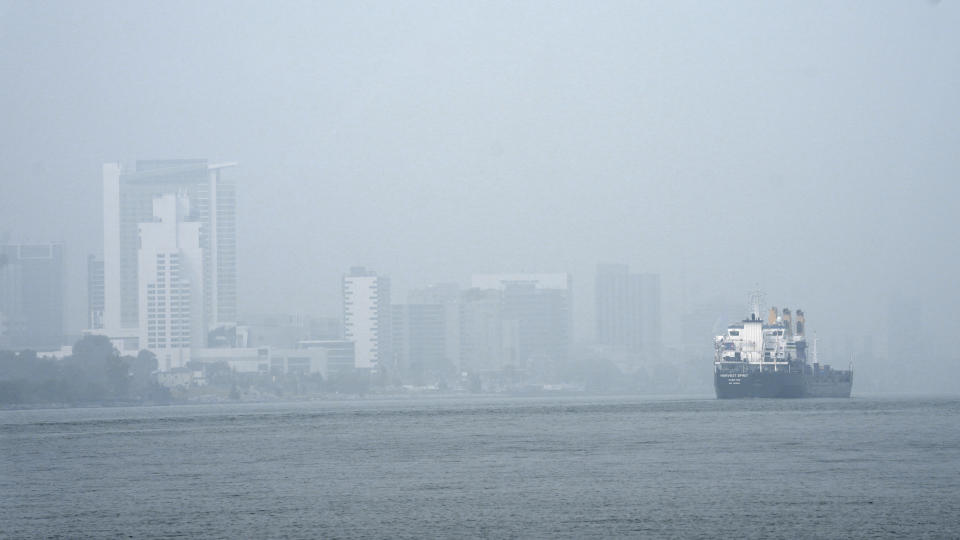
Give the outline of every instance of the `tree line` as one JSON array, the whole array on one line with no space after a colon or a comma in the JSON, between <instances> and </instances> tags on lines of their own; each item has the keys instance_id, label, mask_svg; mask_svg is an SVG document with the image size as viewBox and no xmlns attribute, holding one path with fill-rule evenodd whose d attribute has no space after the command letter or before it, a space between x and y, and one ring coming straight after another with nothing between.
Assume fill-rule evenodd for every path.
<instances>
[{"instance_id":1,"label":"tree line","mask_svg":"<svg viewBox=\"0 0 960 540\"><path fill-rule=\"evenodd\" d=\"M154 375L158 365L156 357L148 351L142 351L136 356L120 356L106 336L85 336L73 346L71 355L60 359L40 356L34 351L0 351L0 405L62 404L71 405L100 404L163 403L170 401L169 390L158 384Z\"/></svg>"}]
</instances>

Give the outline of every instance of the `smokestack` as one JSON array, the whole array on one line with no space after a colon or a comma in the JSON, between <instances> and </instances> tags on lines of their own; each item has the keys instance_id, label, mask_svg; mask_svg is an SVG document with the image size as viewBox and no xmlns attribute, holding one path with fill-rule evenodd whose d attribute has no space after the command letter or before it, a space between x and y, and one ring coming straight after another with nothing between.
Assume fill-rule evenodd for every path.
<instances>
[{"instance_id":1,"label":"smokestack","mask_svg":"<svg viewBox=\"0 0 960 540\"><path fill-rule=\"evenodd\" d=\"M768 314L768 324L772 325L776 324L777 320L777 308L775 307L771 307Z\"/></svg>"},{"instance_id":2,"label":"smokestack","mask_svg":"<svg viewBox=\"0 0 960 540\"><path fill-rule=\"evenodd\" d=\"M788 308L784 308L782 314L782 319L787 331L788 336L793 334L792 318L790 310Z\"/></svg>"},{"instance_id":3,"label":"smokestack","mask_svg":"<svg viewBox=\"0 0 960 540\"><path fill-rule=\"evenodd\" d=\"M797 317L796 324L796 335L804 335L805 327L805 321L804 314L802 310L798 309L796 313Z\"/></svg>"}]
</instances>

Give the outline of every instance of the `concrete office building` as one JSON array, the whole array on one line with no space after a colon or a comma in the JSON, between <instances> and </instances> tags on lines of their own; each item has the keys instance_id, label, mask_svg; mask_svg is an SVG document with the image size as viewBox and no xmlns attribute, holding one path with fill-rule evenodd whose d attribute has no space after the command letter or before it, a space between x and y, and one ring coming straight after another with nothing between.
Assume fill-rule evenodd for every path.
<instances>
[{"instance_id":1,"label":"concrete office building","mask_svg":"<svg viewBox=\"0 0 960 540\"><path fill-rule=\"evenodd\" d=\"M493 289L473 289L465 290L461 295L460 310L460 355L459 368L462 373L473 374L497 372L518 366L519 346L517 342L517 321L504 321L502 314L502 305L501 292Z\"/></svg>"},{"instance_id":2,"label":"concrete office building","mask_svg":"<svg viewBox=\"0 0 960 540\"><path fill-rule=\"evenodd\" d=\"M567 359L572 341L571 329L572 323L568 295L565 289L544 288L538 287L536 283L519 281L506 284L502 292L502 316L505 321L515 321L517 330L519 367L532 368L545 374Z\"/></svg>"},{"instance_id":3,"label":"concrete office building","mask_svg":"<svg viewBox=\"0 0 960 540\"><path fill-rule=\"evenodd\" d=\"M572 299L571 280L568 273L551 274L491 274L473 275L471 282L474 288L498 291L500 295L500 315L502 323L501 334L505 328L515 327L517 348L513 366L519 369L533 368L546 374L565 361L568 357L572 341Z\"/></svg>"},{"instance_id":4,"label":"concrete office building","mask_svg":"<svg viewBox=\"0 0 960 540\"><path fill-rule=\"evenodd\" d=\"M596 331L597 343L615 351L637 356L656 357L660 354L661 340L661 315L660 280L658 274L630 273L628 266L623 264L602 264L597 266L595 286L596 318Z\"/></svg>"},{"instance_id":5,"label":"concrete office building","mask_svg":"<svg viewBox=\"0 0 960 540\"><path fill-rule=\"evenodd\" d=\"M63 243L46 243L41 244L10 244L0 245L0 346L12 348L29 348L45 350L58 349L64 340L64 290Z\"/></svg>"},{"instance_id":6,"label":"concrete office building","mask_svg":"<svg viewBox=\"0 0 960 540\"><path fill-rule=\"evenodd\" d=\"M408 292L408 303L418 305L434 305L441 306L443 311L444 343L444 350L443 354L445 362L449 365L460 366L460 314L461 310L460 303L461 291L458 283L440 283L418 289L414 289Z\"/></svg>"},{"instance_id":7,"label":"concrete office building","mask_svg":"<svg viewBox=\"0 0 960 540\"><path fill-rule=\"evenodd\" d=\"M394 357L394 365L401 373L408 374L441 373L456 367L446 355L446 330L444 305L438 304L399 304L392 306L391 322L392 326L392 350Z\"/></svg>"}]
</instances>

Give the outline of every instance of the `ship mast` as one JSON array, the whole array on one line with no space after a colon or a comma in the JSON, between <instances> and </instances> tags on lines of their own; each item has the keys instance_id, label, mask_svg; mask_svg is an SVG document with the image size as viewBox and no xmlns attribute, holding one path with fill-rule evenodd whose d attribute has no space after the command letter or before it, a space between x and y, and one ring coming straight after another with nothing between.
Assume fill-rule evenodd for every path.
<instances>
[{"instance_id":1,"label":"ship mast","mask_svg":"<svg viewBox=\"0 0 960 540\"><path fill-rule=\"evenodd\" d=\"M750 293L748 309L751 311L753 320L761 320L761 309L765 295L759 287Z\"/></svg>"}]
</instances>

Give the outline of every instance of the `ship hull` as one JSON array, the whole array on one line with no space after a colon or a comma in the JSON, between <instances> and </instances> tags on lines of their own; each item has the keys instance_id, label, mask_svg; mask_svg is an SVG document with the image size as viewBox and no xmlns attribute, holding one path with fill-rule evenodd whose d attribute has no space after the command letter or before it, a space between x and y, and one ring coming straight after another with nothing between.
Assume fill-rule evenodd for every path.
<instances>
[{"instance_id":1,"label":"ship hull","mask_svg":"<svg viewBox=\"0 0 960 540\"><path fill-rule=\"evenodd\" d=\"M807 377L805 383L805 397L842 398L849 398L852 390L852 373L848 372L845 374L841 374L837 377Z\"/></svg>"},{"instance_id":2,"label":"ship hull","mask_svg":"<svg viewBox=\"0 0 960 540\"><path fill-rule=\"evenodd\" d=\"M715 373L715 386L716 394L719 399L752 398L799 398L804 396L803 375L796 373L769 373L751 372L749 373Z\"/></svg>"},{"instance_id":3,"label":"ship hull","mask_svg":"<svg viewBox=\"0 0 960 540\"><path fill-rule=\"evenodd\" d=\"M715 372L715 391L718 399L757 398L797 398L820 397L840 397L849 398L852 386L852 376L832 378L819 377L798 373L776 372L721 373Z\"/></svg>"}]
</instances>

